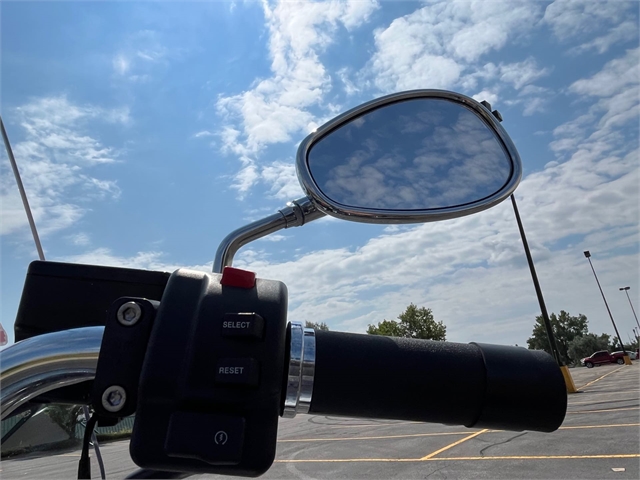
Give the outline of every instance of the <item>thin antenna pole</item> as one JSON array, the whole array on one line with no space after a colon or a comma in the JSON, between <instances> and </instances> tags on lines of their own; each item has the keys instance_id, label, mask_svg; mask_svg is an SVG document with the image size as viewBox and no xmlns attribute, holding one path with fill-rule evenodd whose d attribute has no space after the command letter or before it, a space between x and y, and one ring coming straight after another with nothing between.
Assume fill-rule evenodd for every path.
<instances>
[{"instance_id":1,"label":"thin antenna pole","mask_svg":"<svg viewBox=\"0 0 640 480\"><path fill-rule=\"evenodd\" d=\"M548 338L552 355L560 367L565 366L558 350L557 344L549 317L544 299L538 279L532 257L526 237L524 229L514 195L510 196L526 256L537 297L541 311L541 314Z\"/></svg>"},{"instance_id":2,"label":"thin antenna pole","mask_svg":"<svg viewBox=\"0 0 640 480\"><path fill-rule=\"evenodd\" d=\"M21 196L24 208L26 212L31 230L40 260L44 261L45 257L32 214L23 184L21 178L4 125L4 124L0 115L0 126L4 143Z\"/></svg>"}]
</instances>

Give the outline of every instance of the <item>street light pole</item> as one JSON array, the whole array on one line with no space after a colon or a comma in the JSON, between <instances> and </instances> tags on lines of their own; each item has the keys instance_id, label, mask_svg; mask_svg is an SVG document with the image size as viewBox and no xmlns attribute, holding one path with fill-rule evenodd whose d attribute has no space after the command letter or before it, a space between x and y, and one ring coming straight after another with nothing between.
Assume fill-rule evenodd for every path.
<instances>
[{"instance_id":1,"label":"street light pole","mask_svg":"<svg viewBox=\"0 0 640 480\"><path fill-rule=\"evenodd\" d=\"M636 314L632 303L629 296L628 291L631 288L628 286L624 287L620 287L619 290L621 291L625 291L627 297L630 305L637 324L638 324L638 328L640 328L640 323L638 322L638 318Z\"/></svg>"},{"instance_id":2,"label":"street light pole","mask_svg":"<svg viewBox=\"0 0 640 480\"><path fill-rule=\"evenodd\" d=\"M591 260L591 255L588 250L583 252L585 256L589 262L604 302L612 323L623 352L623 355L625 359L625 364L631 364L620 335L607 302L603 291L600 284Z\"/></svg>"}]
</instances>

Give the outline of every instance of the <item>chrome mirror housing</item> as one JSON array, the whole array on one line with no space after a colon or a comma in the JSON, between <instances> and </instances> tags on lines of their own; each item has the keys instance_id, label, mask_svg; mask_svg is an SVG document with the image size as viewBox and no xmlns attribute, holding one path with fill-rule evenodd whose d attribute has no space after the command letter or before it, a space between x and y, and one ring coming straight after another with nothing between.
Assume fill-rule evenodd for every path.
<instances>
[{"instance_id":1,"label":"chrome mirror housing","mask_svg":"<svg viewBox=\"0 0 640 480\"><path fill-rule=\"evenodd\" d=\"M319 210L329 215L347 220L370 223L418 223L449 219L480 212L505 200L516 188L522 178L522 164L514 144L493 114L483 105L473 99L457 93L439 90L415 90L390 95L368 102L341 115L322 126L303 141L297 152L296 166L298 177L303 189Z\"/></svg>"}]
</instances>

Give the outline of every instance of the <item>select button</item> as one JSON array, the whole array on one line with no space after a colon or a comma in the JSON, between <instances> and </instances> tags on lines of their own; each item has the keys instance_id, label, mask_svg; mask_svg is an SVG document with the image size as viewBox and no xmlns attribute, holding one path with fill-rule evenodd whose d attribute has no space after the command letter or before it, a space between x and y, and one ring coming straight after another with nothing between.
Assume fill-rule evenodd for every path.
<instances>
[{"instance_id":1,"label":"select button","mask_svg":"<svg viewBox=\"0 0 640 480\"><path fill-rule=\"evenodd\" d=\"M264 321L262 317L255 313L225 313L222 324L222 336L227 337L237 337L262 338L264 327Z\"/></svg>"}]
</instances>

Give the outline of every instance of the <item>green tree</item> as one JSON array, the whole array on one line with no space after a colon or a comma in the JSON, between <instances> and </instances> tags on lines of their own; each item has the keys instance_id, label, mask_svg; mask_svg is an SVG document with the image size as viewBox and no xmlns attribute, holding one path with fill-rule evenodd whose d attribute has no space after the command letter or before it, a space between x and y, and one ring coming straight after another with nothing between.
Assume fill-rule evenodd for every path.
<instances>
[{"instance_id":1,"label":"green tree","mask_svg":"<svg viewBox=\"0 0 640 480\"><path fill-rule=\"evenodd\" d=\"M305 324L305 328L312 328L316 330L329 331L330 329L328 325L324 322L316 322L306 321Z\"/></svg>"},{"instance_id":2,"label":"green tree","mask_svg":"<svg viewBox=\"0 0 640 480\"><path fill-rule=\"evenodd\" d=\"M560 356L564 363L569 364L575 359L570 356L569 351L569 344L577 337L585 336L588 332L588 321L586 316L582 314L578 314L578 316L573 316L561 309L559 316L553 313L549 317L552 328ZM549 341L542 317L542 315L537 316L532 335L527 341L529 349L536 349L543 350L551 354L551 350Z\"/></svg>"},{"instance_id":3,"label":"green tree","mask_svg":"<svg viewBox=\"0 0 640 480\"><path fill-rule=\"evenodd\" d=\"M373 325L369 325L368 328L367 333L373 335L377 335L395 337L405 337L405 332L400 323L393 320L384 320L381 322L379 322L377 326Z\"/></svg>"},{"instance_id":4,"label":"green tree","mask_svg":"<svg viewBox=\"0 0 640 480\"><path fill-rule=\"evenodd\" d=\"M69 405L55 404L46 408L46 414L68 434L71 439L75 438L75 430L76 426L79 422L78 417L82 414L83 410L81 406L75 405Z\"/></svg>"},{"instance_id":5,"label":"green tree","mask_svg":"<svg viewBox=\"0 0 640 480\"><path fill-rule=\"evenodd\" d=\"M446 326L441 322L436 322L434 318L431 310L424 307L419 308L412 303L398 317L399 321L391 320L384 320L376 325L369 325L367 332L368 334L377 335L445 341L446 339Z\"/></svg>"},{"instance_id":6,"label":"green tree","mask_svg":"<svg viewBox=\"0 0 640 480\"><path fill-rule=\"evenodd\" d=\"M576 337L569 343L568 353L573 362L577 364L580 359L590 356L594 352L602 350L608 350L609 346L610 336L605 334L598 336L592 333L589 333L585 335Z\"/></svg>"},{"instance_id":7,"label":"green tree","mask_svg":"<svg viewBox=\"0 0 640 480\"><path fill-rule=\"evenodd\" d=\"M620 345L620 343L617 337L618 336L613 336L610 341L610 345L609 347L610 351L621 351L622 349ZM624 343L624 347L627 352L636 350L638 348L637 343L632 341L631 343L627 342Z\"/></svg>"}]
</instances>

